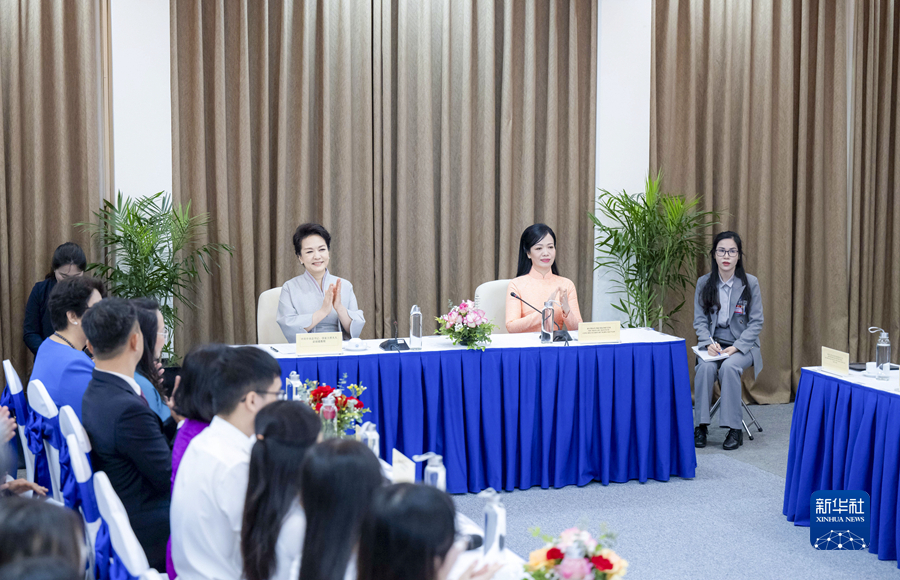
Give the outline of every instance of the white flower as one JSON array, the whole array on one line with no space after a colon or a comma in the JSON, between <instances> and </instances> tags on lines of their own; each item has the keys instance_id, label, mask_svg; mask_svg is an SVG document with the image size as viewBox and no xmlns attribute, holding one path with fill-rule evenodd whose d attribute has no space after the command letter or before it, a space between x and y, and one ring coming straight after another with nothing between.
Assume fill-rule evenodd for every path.
<instances>
[{"instance_id":1,"label":"white flower","mask_svg":"<svg viewBox=\"0 0 900 580\"><path fill-rule=\"evenodd\" d=\"M458 323L454 326L454 330L457 332L458 332L462 331L464 329L464 325L462 323Z\"/></svg>"}]
</instances>

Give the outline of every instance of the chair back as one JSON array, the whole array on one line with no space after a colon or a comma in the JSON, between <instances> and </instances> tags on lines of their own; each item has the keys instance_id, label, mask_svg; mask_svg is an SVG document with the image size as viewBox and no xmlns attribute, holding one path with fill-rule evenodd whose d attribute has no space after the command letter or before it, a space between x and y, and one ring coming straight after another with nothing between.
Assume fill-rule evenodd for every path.
<instances>
[{"instance_id":1,"label":"chair back","mask_svg":"<svg viewBox=\"0 0 900 580\"><path fill-rule=\"evenodd\" d=\"M9 360L3 360L3 367L6 380L9 402L16 414L17 428L19 439L22 444L23 455L26 471L26 479L30 482L35 482L35 458L27 443L26 432L26 426L30 413L20 378ZM32 497L32 492L27 490L22 497Z\"/></svg>"},{"instance_id":2,"label":"chair back","mask_svg":"<svg viewBox=\"0 0 900 580\"><path fill-rule=\"evenodd\" d=\"M131 576L140 577L150 569L146 556L132 529L127 513L112 486L106 474L101 471L93 475L94 489L100 514L108 526L110 540L114 554L113 558L119 558L127 571Z\"/></svg>"},{"instance_id":3,"label":"chair back","mask_svg":"<svg viewBox=\"0 0 900 580\"><path fill-rule=\"evenodd\" d=\"M92 482L93 473L90 465L87 460L87 456L75 435L70 434L65 437L70 455L71 468L76 482L80 501L79 509L85 524L85 534L88 547L89 561L89 570L95 570L97 555L97 538L102 522ZM100 553L105 554L108 550L100 549ZM70 408L67 405L64 409Z\"/></svg>"},{"instance_id":4,"label":"chair back","mask_svg":"<svg viewBox=\"0 0 900 580\"><path fill-rule=\"evenodd\" d=\"M497 326L493 333L500 334L507 334L506 323L505 319L506 313L506 303L507 291L510 279L504 279L487 282L480 285L476 289L473 301L476 308L483 310L486 316L491 322Z\"/></svg>"},{"instance_id":5,"label":"chair back","mask_svg":"<svg viewBox=\"0 0 900 580\"><path fill-rule=\"evenodd\" d=\"M75 412L70 406L66 405L59 410L59 422L62 435L67 439L69 435L74 435L78 441L81 448L86 454L92 450L89 438Z\"/></svg>"},{"instance_id":6,"label":"chair back","mask_svg":"<svg viewBox=\"0 0 900 580\"><path fill-rule=\"evenodd\" d=\"M281 344L287 342L283 332L277 322L277 312L281 294L283 288L279 287L264 291L258 298L257 325L258 344Z\"/></svg>"},{"instance_id":7,"label":"chair back","mask_svg":"<svg viewBox=\"0 0 900 580\"><path fill-rule=\"evenodd\" d=\"M53 499L63 503L63 498L60 474L60 455L61 447L65 444L59 430L58 416L59 412L55 403L51 398L46 388L40 380L34 380L29 383L27 394L28 403L31 411L42 418L44 426L43 430L44 446L47 457Z\"/></svg>"}]
</instances>

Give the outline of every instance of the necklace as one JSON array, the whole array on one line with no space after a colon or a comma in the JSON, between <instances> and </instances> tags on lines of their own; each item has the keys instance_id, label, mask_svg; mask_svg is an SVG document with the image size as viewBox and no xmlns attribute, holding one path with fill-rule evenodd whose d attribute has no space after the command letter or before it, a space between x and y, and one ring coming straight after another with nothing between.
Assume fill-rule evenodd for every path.
<instances>
[{"instance_id":1,"label":"necklace","mask_svg":"<svg viewBox=\"0 0 900 580\"><path fill-rule=\"evenodd\" d=\"M69 340L64 337L58 332L54 332L55 337L56 336L62 340L71 347L76 350L78 350Z\"/></svg>"}]
</instances>

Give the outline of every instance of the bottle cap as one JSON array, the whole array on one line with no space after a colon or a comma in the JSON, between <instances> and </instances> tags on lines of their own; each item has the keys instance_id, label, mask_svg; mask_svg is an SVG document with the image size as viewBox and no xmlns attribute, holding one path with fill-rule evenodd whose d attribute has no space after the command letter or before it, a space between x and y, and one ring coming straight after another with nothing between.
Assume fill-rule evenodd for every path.
<instances>
[{"instance_id":1,"label":"bottle cap","mask_svg":"<svg viewBox=\"0 0 900 580\"><path fill-rule=\"evenodd\" d=\"M888 339L888 332L878 327L869 327L868 331L873 334L877 332L881 333L879 338L884 339Z\"/></svg>"}]
</instances>

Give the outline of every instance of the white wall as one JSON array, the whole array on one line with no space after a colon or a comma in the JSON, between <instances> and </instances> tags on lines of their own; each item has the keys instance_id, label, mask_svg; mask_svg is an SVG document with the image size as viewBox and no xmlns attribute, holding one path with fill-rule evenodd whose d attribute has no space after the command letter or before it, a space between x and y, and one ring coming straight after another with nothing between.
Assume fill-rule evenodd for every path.
<instances>
[{"instance_id":1,"label":"white wall","mask_svg":"<svg viewBox=\"0 0 900 580\"><path fill-rule=\"evenodd\" d=\"M114 170L115 190L132 197L172 190L172 148L171 123L169 0L111 0L111 34Z\"/></svg>"},{"instance_id":2,"label":"white wall","mask_svg":"<svg viewBox=\"0 0 900 580\"><path fill-rule=\"evenodd\" d=\"M652 0L599 0L596 177L596 187L612 191L642 192L649 165L651 43L652 25ZM618 301L618 296L611 294L612 282L609 272L597 270L594 275L592 320L622 320L623 316L610 305Z\"/></svg>"}]
</instances>

